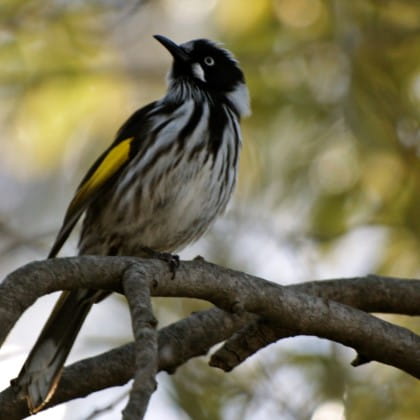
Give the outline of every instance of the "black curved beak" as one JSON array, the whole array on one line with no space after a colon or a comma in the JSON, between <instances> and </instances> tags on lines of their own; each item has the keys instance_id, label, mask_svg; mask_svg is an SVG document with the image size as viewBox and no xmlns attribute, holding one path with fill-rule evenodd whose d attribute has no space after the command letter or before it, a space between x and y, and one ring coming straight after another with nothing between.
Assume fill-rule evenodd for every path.
<instances>
[{"instance_id":1,"label":"black curved beak","mask_svg":"<svg viewBox=\"0 0 420 420\"><path fill-rule=\"evenodd\" d=\"M173 57L175 61L180 61L185 62L189 61L189 57L187 53L179 46L167 37L160 35L154 35L153 37L163 45L170 53Z\"/></svg>"}]
</instances>

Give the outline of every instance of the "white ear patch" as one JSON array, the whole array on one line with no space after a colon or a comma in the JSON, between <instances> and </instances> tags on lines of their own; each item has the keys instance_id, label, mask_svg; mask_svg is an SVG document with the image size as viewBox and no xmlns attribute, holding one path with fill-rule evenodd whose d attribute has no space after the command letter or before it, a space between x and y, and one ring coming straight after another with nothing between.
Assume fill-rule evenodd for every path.
<instances>
[{"instance_id":1,"label":"white ear patch","mask_svg":"<svg viewBox=\"0 0 420 420\"><path fill-rule=\"evenodd\" d=\"M199 63L193 63L192 66L192 72L194 76L204 82L206 82L205 75L204 71L202 67Z\"/></svg>"},{"instance_id":2,"label":"white ear patch","mask_svg":"<svg viewBox=\"0 0 420 420\"><path fill-rule=\"evenodd\" d=\"M227 96L232 103L238 111L241 116L244 117L248 116L251 114L249 94L246 85L243 83L239 83L234 89L234 90L228 93Z\"/></svg>"}]
</instances>

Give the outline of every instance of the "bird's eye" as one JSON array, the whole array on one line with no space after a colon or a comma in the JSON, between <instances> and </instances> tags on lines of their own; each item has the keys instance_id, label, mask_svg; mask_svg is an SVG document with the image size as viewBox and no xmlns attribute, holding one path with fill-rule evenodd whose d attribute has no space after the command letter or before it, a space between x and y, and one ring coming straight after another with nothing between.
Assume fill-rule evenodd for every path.
<instances>
[{"instance_id":1,"label":"bird's eye","mask_svg":"<svg viewBox=\"0 0 420 420\"><path fill-rule=\"evenodd\" d=\"M215 64L215 60L212 57L208 56L204 58L204 63L208 66L212 66Z\"/></svg>"}]
</instances>

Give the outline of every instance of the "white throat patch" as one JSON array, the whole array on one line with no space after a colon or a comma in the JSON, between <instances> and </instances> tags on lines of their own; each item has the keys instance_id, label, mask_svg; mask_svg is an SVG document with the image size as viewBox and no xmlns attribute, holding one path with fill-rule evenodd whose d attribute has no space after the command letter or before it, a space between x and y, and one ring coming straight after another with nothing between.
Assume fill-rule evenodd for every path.
<instances>
[{"instance_id":1,"label":"white throat patch","mask_svg":"<svg viewBox=\"0 0 420 420\"><path fill-rule=\"evenodd\" d=\"M193 63L192 66L192 72L194 76L195 77L200 80L204 82L206 82L205 75L204 71L202 67L199 63Z\"/></svg>"}]
</instances>

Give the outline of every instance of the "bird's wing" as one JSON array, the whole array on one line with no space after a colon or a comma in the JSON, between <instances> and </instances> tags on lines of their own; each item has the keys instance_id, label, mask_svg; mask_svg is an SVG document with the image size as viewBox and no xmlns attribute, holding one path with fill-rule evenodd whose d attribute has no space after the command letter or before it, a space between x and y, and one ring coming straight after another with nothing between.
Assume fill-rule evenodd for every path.
<instances>
[{"instance_id":1,"label":"bird's wing","mask_svg":"<svg viewBox=\"0 0 420 420\"><path fill-rule=\"evenodd\" d=\"M102 192L113 184L118 176L136 154L141 153L140 145L143 151L146 144L148 121L154 110L158 109L157 102L153 102L136 111L123 125L119 130L115 140L111 146L102 154L90 168L78 187L65 215L63 223L49 254L48 258L55 257L70 234L75 225L83 213L87 208Z\"/></svg>"},{"instance_id":2,"label":"bird's wing","mask_svg":"<svg viewBox=\"0 0 420 420\"><path fill-rule=\"evenodd\" d=\"M82 214L88 206L115 178L122 168L126 166L130 159L130 153L131 147L134 137L130 137L117 143L115 143L101 155L89 170L79 186L66 212L63 223L49 254L47 258L52 258L56 256Z\"/></svg>"}]
</instances>

